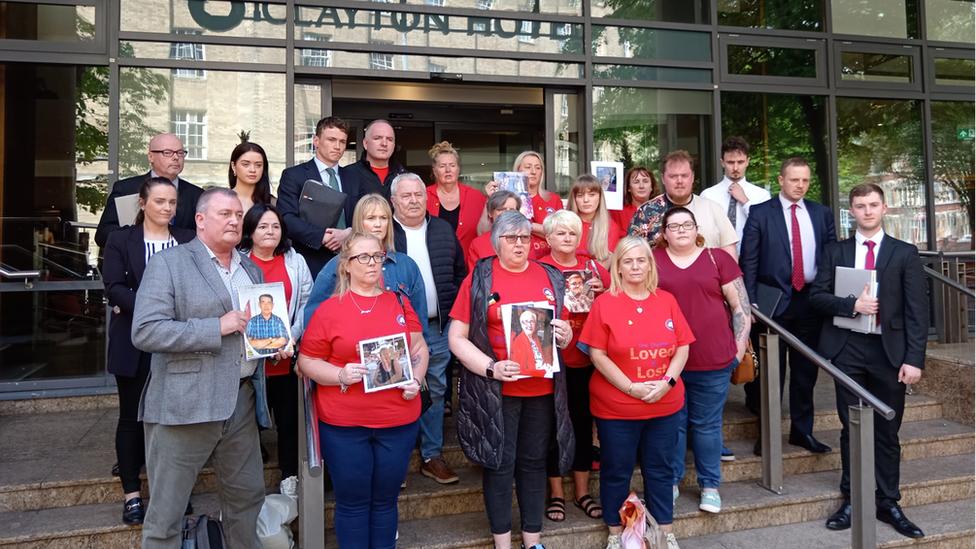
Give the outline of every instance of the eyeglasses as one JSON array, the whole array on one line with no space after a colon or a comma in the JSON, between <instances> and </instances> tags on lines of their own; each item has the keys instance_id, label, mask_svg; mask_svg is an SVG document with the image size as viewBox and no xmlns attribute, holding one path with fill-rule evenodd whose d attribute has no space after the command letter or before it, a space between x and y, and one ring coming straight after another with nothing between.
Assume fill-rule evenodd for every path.
<instances>
[{"instance_id":1,"label":"eyeglasses","mask_svg":"<svg viewBox=\"0 0 976 549\"><path fill-rule=\"evenodd\" d=\"M676 223L672 223L665 226L669 231L676 232L680 228L689 231L695 228L696 226L695 222L691 221L687 221L680 224Z\"/></svg>"},{"instance_id":2,"label":"eyeglasses","mask_svg":"<svg viewBox=\"0 0 976 549\"><path fill-rule=\"evenodd\" d=\"M386 252L381 252L373 254L363 253L352 257L351 259L355 259L361 264L369 264L371 259L372 260L377 263L382 263L386 256Z\"/></svg>"},{"instance_id":3,"label":"eyeglasses","mask_svg":"<svg viewBox=\"0 0 976 549\"><path fill-rule=\"evenodd\" d=\"M520 242L526 244L531 241L531 235L501 235L500 238L505 240L508 244L515 244L516 242Z\"/></svg>"},{"instance_id":4,"label":"eyeglasses","mask_svg":"<svg viewBox=\"0 0 976 549\"><path fill-rule=\"evenodd\" d=\"M165 157L169 158L173 156L174 154L181 158L187 157L188 151L186 150L175 150L166 149L164 150L150 150L150 152L155 153L161 154Z\"/></svg>"}]
</instances>

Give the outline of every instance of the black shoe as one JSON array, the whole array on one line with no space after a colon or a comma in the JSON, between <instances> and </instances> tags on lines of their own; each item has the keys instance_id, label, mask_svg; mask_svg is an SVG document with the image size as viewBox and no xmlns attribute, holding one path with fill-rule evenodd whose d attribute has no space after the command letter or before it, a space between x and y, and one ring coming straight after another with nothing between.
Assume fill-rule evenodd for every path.
<instances>
[{"instance_id":1,"label":"black shoe","mask_svg":"<svg viewBox=\"0 0 976 549\"><path fill-rule=\"evenodd\" d=\"M144 508L141 497L134 497L125 502L122 518L124 524L129 525L138 525L144 523L145 513L145 508Z\"/></svg>"},{"instance_id":2,"label":"black shoe","mask_svg":"<svg viewBox=\"0 0 976 549\"><path fill-rule=\"evenodd\" d=\"M192 504L188 501L185 511L184 516L188 516L193 515L194 511Z\"/></svg>"},{"instance_id":3,"label":"black shoe","mask_svg":"<svg viewBox=\"0 0 976 549\"><path fill-rule=\"evenodd\" d=\"M754 455L758 456L762 456L762 442L760 438L755 444L753 450Z\"/></svg>"},{"instance_id":4,"label":"black shoe","mask_svg":"<svg viewBox=\"0 0 976 549\"><path fill-rule=\"evenodd\" d=\"M892 525L898 533L909 538L920 538L924 537L924 533L904 515L900 506L896 504L888 510L877 509L876 516L878 520Z\"/></svg>"},{"instance_id":5,"label":"black shoe","mask_svg":"<svg viewBox=\"0 0 976 549\"><path fill-rule=\"evenodd\" d=\"M851 506L850 501L845 500L839 509L826 520L826 528L833 530L846 530L851 528Z\"/></svg>"},{"instance_id":6,"label":"black shoe","mask_svg":"<svg viewBox=\"0 0 976 549\"><path fill-rule=\"evenodd\" d=\"M803 448L813 453L827 453L831 451L830 447L816 440L812 435L808 435L791 433L788 440L789 444Z\"/></svg>"},{"instance_id":7,"label":"black shoe","mask_svg":"<svg viewBox=\"0 0 976 549\"><path fill-rule=\"evenodd\" d=\"M119 465L117 461L112 467L111 472L112 476L119 477L120 475Z\"/></svg>"}]
</instances>

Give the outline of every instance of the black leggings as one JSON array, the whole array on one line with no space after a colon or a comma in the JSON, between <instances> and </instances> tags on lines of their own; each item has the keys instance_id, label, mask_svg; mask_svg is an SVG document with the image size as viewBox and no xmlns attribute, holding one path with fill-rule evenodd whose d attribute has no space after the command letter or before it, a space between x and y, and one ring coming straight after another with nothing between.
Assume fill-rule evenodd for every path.
<instances>
[{"instance_id":1,"label":"black leggings","mask_svg":"<svg viewBox=\"0 0 976 549\"><path fill-rule=\"evenodd\" d=\"M571 470L578 472L588 472L592 469L593 455L592 429L593 417L590 411L589 383L594 370L594 366L590 365L582 368L565 368L567 387L568 411L573 426L575 438L575 452ZM547 463L547 475L551 478L560 477L558 465L559 454L554 431Z\"/></svg>"},{"instance_id":2,"label":"black leggings","mask_svg":"<svg viewBox=\"0 0 976 549\"><path fill-rule=\"evenodd\" d=\"M298 377L293 371L286 375L266 376L267 399L269 407L273 415L278 437L278 460L283 480L287 478L298 474L298 425L299 421L298 402Z\"/></svg>"},{"instance_id":3,"label":"black leggings","mask_svg":"<svg viewBox=\"0 0 976 549\"><path fill-rule=\"evenodd\" d=\"M135 377L116 375L119 401L119 418L117 426L115 444L120 478L124 493L139 492L141 488L140 471L145 462L145 449L143 423L137 419L140 399L150 373L151 353L141 353Z\"/></svg>"}]
</instances>

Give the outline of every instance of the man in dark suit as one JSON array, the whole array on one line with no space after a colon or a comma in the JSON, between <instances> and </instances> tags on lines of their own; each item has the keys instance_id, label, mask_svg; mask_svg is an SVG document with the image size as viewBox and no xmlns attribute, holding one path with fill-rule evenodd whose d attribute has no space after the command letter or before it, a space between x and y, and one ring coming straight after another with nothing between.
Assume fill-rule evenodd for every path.
<instances>
[{"instance_id":1,"label":"man in dark suit","mask_svg":"<svg viewBox=\"0 0 976 549\"><path fill-rule=\"evenodd\" d=\"M832 212L826 206L804 199L810 184L811 171L807 162L800 158L790 158L782 163L779 179L781 190L778 197L752 207L743 231L741 265L747 290L753 304L757 304L757 283L780 289L782 295L772 315L773 320L788 330L810 347L816 349L819 340L821 317L811 307L809 297L811 285L817 275L817 259L823 246L837 240ZM791 426L788 442L816 453L830 452L830 448L816 440L812 434L814 417L813 394L819 368L795 349L789 348ZM782 394L787 362L787 345L780 346L780 390ZM762 450L758 441L755 450L757 456Z\"/></svg>"},{"instance_id":2,"label":"man in dark suit","mask_svg":"<svg viewBox=\"0 0 976 549\"><path fill-rule=\"evenodd\" d=\"M363 141L364 153L359 161L345 167L344 176L349 180L354 180L363 190L363 194L378 193L391 201L391 184L395 177L407 171L392 157L396 149L394 128L385 120L377 119L372 122L365 128Z\"/></svg>"},{"instance_id":3,"label":"man in dark suit","mask_svg":"<svg viewBox=\"0 0 976 549\"><path fill-rule=\"evenodd\" d=\"M140 187L145 180L152 177L164 177L171 180L177 188L178 194L177 210L172 222L175 226L186 229L197 230L194 218L197 203L203 192L201 188L179 178L184 166L184 160L187 153L178 137L172 134L166 133L157 135L150 140L148 158L152 169L146 174L116 181L109 195L95 234L96 244L101 247L105 246L110 233L120 228L120 224L115 199L124 196L138 194Z\"/></svg>"},{"instance_id":4,"label":"man in dark suit","mask_svg":"<svg viewBox=\"0 0 976 549\"><path fill-rule=\"evenodd\" d=\"M277 206L287 226L287 235L292 241L294 248L305 258L313 277L317 276L322 267L334 256L350 233L354 209L358 201L364 194L355 178L347 177L347 168L339 169L338 164L345 152L349 129L348 121L332 116L321 119L318 123L313 141L315 155L307 162L284 170L279 183ZM319 182L345 194L347 202L335 227L325 227L299 217L299 207L302 189L308 179Z\"/></svg>"},{"instance_id":5,"label":"man in dark suit","mask_svg":"<svg viewBox=\"0 0 976 549\"><path fill-rule=\"evenodd\" d=\"M858 224L855 237L827 245L820 259L818 273L811 292L811 304L824 315L819 348L821 354L863 387L894 409L896 414L891 421L875 421L874 439L877 519L890 524L905 537L918 538L925 536L920 529L905 517L898 503L900 498L899 483L900 447L898 435L904 412L906 385L919 381L924 367L928 319L925 278L917 247L884 234L881 221L887 210L882 189L877 185L865 183L850 190L850 212ZM841 437L842 475L840 488L846 498L840 509L825 523L829 529L840 530L851 528L849 416L849 407L858 404L858 398L839 384L835 384L838 412L842 424ZM839 266L876 271L877 299L867 286L858 297L835 297L834 292L835 269ZM834 326L833 316L854 317L860 314L878 314L880 334L865 334Z\"/></svg>"}]
</instances>

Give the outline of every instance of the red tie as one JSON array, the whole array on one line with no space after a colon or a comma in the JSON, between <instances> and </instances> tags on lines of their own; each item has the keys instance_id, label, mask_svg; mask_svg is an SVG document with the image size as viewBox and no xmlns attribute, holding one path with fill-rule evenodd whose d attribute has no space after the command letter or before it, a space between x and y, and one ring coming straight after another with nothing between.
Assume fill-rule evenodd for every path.
<instances>
[{"instance_id":1,"label":"red tie","mask_svg":"<svg viewBox=\"0 0 976 549\"><path fill-rule=\"evenodd\" d=\"M805 284L802 245L799 225L796 212L798 206L794 203L791 207L792 213L792 257L793 261L792 282L793 287L798 291L802 290Z\"/></svg>"},{"instance_id":2,"label":"red tie","mask_svg":"<svg viewBox=\"0 0 976 549\"><path fill-rule=\"evenodd\" d=\"M874 248L876 244L874 241L869 240L864 242L868 249L865 259L865 269L870 270L875 270L875 257Z\"/></svg>"}]
</instances>

